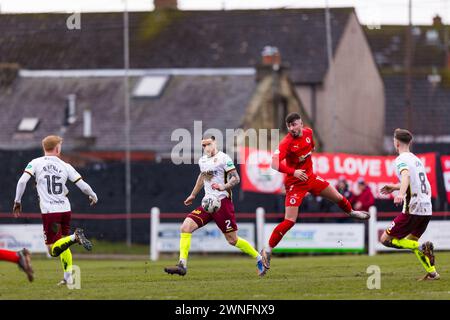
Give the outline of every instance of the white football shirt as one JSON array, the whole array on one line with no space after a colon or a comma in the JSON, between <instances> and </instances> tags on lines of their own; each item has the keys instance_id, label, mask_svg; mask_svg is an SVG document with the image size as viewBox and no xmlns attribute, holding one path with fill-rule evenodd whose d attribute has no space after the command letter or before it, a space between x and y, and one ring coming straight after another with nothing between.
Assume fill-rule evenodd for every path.
<instances>
[{"instance_id":1,"label":"white football shirt","mask_svg":"<svg viewBox=\"0 0 450 320\"><path fill-rule=\"evenodd\" d=\"M68 190L66 186L67 179L75 183L81 179L81 175L69 164L55 156L44 156L32 160L25 169L25 172L35 178L37 190L39 197L39 203L42 214L71 211L70 203L67 197Z\"/></svg>"},{"instance_id":2,"label":"white football shirt","mask_svg":"<svg viewBox=\"0 0 450 320\"><path fill-rule=\"evenodd\" d=\"M407 190L406 198L404 203L403 210L404 213L408 213L416 215L432 215L431 188L429 181L427 177L425 168L421 160L411 152L404 152L397 157L395 161L397 177L401 180L401 172L406 169L409 171L410 179L410 184Z\"/></svg>"},{"instance_id":3,"label":"white football shirt","mask_svg":"<svg viewBox=\"0 0 450 320\"><path fill-rule=\"evenodd\" d=\"M226 181L227 173L230 171L236 169L234 164L232 160L228 155L221 151L220 150L217 154L212 157L208 157L207 155L203 155L199 160L199 164L200 170L204 175L204 185L205 195L214 195L221 200L227 197L231 197L231 191L227 190L221 191L212 189L212 183L224 184L228 181Z\"/></svg>"}]
</instances>

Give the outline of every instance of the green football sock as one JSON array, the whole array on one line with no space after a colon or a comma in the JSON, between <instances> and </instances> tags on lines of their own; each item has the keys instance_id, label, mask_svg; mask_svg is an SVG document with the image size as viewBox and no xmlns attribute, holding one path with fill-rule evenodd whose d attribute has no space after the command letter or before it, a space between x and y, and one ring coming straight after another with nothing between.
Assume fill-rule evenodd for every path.
<instances>
[{"instance_id":1,"label":"green football sock","mask_svg":"<svg viewBox=\"0 0 450 320\"><path fill-rule=\"evenodd\" d=\"M67 236L56 241L53 245L51 249L51 256L56 257L57 257L63 252L68 249L71 245L75 244L76 242L73 235L69 236Z\"/></svg>"},{"instance_id":2,"label":"green football sock","mask_svg":"<svg viewBox=\"0 0 450 320\"><path fill-rule=\"evenodd\" d=\"M418 249L419 245L418 241L413 240L405 238L401 239L393 238L391 242L392 242L393 245L399 248L414 250Z\"/></svg>"},{"instance_id":3,"label":"green football sock","mask_svg":"<svg viewBox=\"0 0 450 320\"><path fill-rule=\"evenodd\" d=\"M259 254L253 247L251 244L244 239L238 237L238 239L235 245L238 248L243 252L249 255L254 258L256 258Z\"/></svg>"},{"instance_id":4,"label":"green football sock","mask_svg":"<svg viewBox=\"0 0 450 320\"><path fill-rule=\"evenodd\" d=\"M431 266L431 264L429 258L423 254L424 253L417 249L413 250L418 259L421 263L425 269L428 273L436 272L435 266Z\"/></svg>"},{"instance_id":5,"label":"green football sock","mask_svg":"<svg viewBox=\"0 0 450 320\"><path fill-rule=\"evenodd\" d=\"M179 259L183 264L186 268L188 256L191 243L191 239L192 235L191 233L181 233L180 238L180 252Z\"/></svg>"},{"instance_id":6,"label":"green football sock","mask_svg":"<svg viewBox=\"0 0 450 320\"><path fill-rule=\"evenodd\" d=\"M59 255L64 272L68 272L71 273L72 271L72 257L71 250L69 249L67 249L64 251Z\"/></svg>"}]
</instances>

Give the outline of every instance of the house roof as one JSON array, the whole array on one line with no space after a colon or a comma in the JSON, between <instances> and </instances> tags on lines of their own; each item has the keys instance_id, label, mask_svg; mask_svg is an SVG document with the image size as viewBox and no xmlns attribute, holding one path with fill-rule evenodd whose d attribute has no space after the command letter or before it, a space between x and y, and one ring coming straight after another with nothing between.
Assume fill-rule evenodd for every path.
<instances>
[{"instance_id":1,"label":"house roof","mask_svg":"<svg viewBox=\"0 0 450 320\"><path fill-rule=\"evenodd\" d=\"M450 131L448 124L450 121L449 103L450 99L450 88L446 87L441 84L433 87L426 76L415 75L412 80L412 127L411 129L414 134L438 136L449 135ZM405 101L405 76L401 74L384 74L383 78L385 86L386 98L386 117L385 134L391 136L396 128L401 127L407 127L407 113Z\"/></svg>"},{"instance_id":2,"label":"house roof","mask_svg":"<svg viewBox=\"0 0 450 320\"><path fill-rule=\"evenodd\" d=\"M443 136L450 134L450 130L446 123L450 121L450 116L447 110L450 102L450 89L448 75L444 70L447 65L445 54L445 31L444 26L413 26L412 90L412 109L411 116L412 126L411 130L417 135ZM406 42L408 26L400 25L382 25L378 30L364 27L370 46L384 82L386 102L386 115L385 134L391 136L396 127L407 127L407 114L405 98L405 85L406 81L404 65ZM439 72L443 80L434 87L428 79L428 76L433 74L437 75ZM450 27L447 25L447 30L450 35Z\"/></svg>"},{"instance_id":3,"label":"house roof","mask_svg":"<svg viewBox=\"0 0 450 320\"><path fill-rule=\"evenodd\" d=\"M368 40L376 62L380 68L392 68L396 70L400 70L404 68L406 41L408 26L400 25L383 25L378 29L364 27ZM445 54L445 28L447 28L447 33L450 34L450 26L414 26L412 31L413 49L413 56L412 63L414 68L418 68L430 70L433 67L440 68L447 65Z\"/></svg>"},{"instance_id":4,"label":"house roof","mask_svg":"<svg viewBox=\"0 0 450 320\"><path fill-rule=\"evenodd\" d=\"M278 47L283 61L291 67L291 78L296 83L317 83L322 81L327 69L325 13L324 9L281 9L277 10L194 11L184 11L172 10L130 13L130 68L195 68L254 67L259 63L262 49L267 45ZM123 59L123 17L121 13L82 13L81 18L81 30L69 30L65 24L70 14L0 14L0 62L17 62L25 69L75 69L122 68L124 64ZM350 15L354 12L353 8L330 8L333 50L336 49Z\"/></svg>"},{"instance_id":5,"label":"house roof","mask_svg":"<svg viewBox=\"0 0 450 320\"><path fill-rule=\"evenodd\" d=\"M65 112L67 94L77 94L77 121L68 127L64 135L66 147L71 148L76 145L76 138L83 135L83 111L86 107L91 109L93 121L92 132L96 139L95 150L124 150L124 118L123 77L66 77L62 78L44 77L19 77L7 91L1 93L0 108L1 115L0 120L0 148L6 149L39 148L41 139L51 133L60 134ZM209 128L216 128L220 130L239 128L247 105L257 85L254 75L180 75L171 77L159 98L131 98L131 149L136 150L146 150L161 153L168 153L177 142L171 142L171 133L178 128L184 128L191 132L193 138L194 121L203 121L203 131ZM36 117L41 120L37 128L33 133L21 133L16 130L22 117ZM132 91L140 78L132 76L130 90Z\"/></svg>"}]
</instances>

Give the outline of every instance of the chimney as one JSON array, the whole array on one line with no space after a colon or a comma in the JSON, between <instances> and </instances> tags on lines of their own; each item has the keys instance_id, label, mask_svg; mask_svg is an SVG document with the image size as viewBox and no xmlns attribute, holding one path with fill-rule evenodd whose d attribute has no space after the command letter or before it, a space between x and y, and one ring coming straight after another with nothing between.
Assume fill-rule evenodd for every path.
<instances>
[{"instance_id":1,"label":"chimney","mask_svg":"<svg viewBox=\"0 0 450 320\"><path fill-rule=\"evenodd\" d=\"M436 27L441 27L442 25L442 19L439 15L435 15L433 18L433 26Z\"/></svg>"},{"instance_id":2,"label":"chimney","mask_svg":"<svg viewBox=\"0 0 450 320\"><path fill-rule=\"evenodd\" d=\"M92 135L92 114L91 109L87 108L83 110L83 131L81 136L78 136L73 139L73 146L74 150L90 150L94 148L96 144L96 139L97 138Z\"/></svg>"},{"instance_id":3,"label":"chimney","mask_svg":"<svg viewBox=\"0 0 450 320\"><path fill-rule=\"evenodd\" d=\"M168 10L166 9L173 10L177 10L178 8L177 4L177 0L154 0L154 6L155 10Z\"/></svg>"},{"instance_id":4,"label":"chimney","mask_svg":"<svg viewBox=\"0 0 450 320\"><path fill-rule=\"evenodd\" d=\"M0 87L7 87L11 85L17 77L19 72L20 66L16 63L0 63Z\"/></svg>"},{"instance_id":5,"label":"chimney","mask_svg":"<svg viewBox=\"0 0 450 320\"><path fill-rule=\"evenodd\" d=\"M66 99L67 103L66 105L65 118L64 125L67 126L72 124L75 123L76 119L76 95L74 94L69 94Z\"/></svg>"},{"instance_id":6,"label":"chimney","mask_svg":"<svg viewBox=\"0 0 450 320\"><path fill-rule=\"evenodd\" d=\"M274 72L279 73L287 66L281 65L281 56L279 51L277 47L269 46L265 46L261 53L261 63L257 67L256 81L259 81L265 77L269 75L273 75Z\"/></svg>"},{"instance_id":7,"label":"chimney","mask_svg":"<svg viewBox=\"0 0 450 320\"><path fill-rule=\"evenodd\" d=\"M281 62L281 58L280 53L277 47L267 46L265 46L261 54L262 56L262 64L268 66L272 66L274 70L275 70L279 69Z\"/></svg>"},{"instance_id":8,"label":"chimney","mask_svg":"<svg viewBox=\"0 0 450 320\"><path fill-rule=\"evenodd\" d=\"M83 137L86 138L90 138L92 135L92 117L91 110L89 109L85 109L83 112Z\"/></svg>"}]
</instances>

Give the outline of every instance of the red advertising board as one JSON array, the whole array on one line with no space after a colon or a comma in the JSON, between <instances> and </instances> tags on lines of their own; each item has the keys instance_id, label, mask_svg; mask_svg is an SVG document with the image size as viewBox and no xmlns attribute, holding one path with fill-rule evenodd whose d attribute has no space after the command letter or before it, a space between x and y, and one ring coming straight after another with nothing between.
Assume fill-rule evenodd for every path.
<instances>
[{"instance_id":1,"label":"red advertising board","mask_svg":"<svg viewBox=\"0 0 450 320\"><path fill-rule=\"evenodd\" d=\"M398 183L399 181L395 172L395 156L368 156L338 153L314 153L312 157L315 173L329 182L334 185L341 176L345 177L349 183L351 190L355 185L359 177L362 177L370 187L375 197L380 199L392 197L379 194L381 187L388 183ZM271 154L266 151L247 148L241 150L241 172L243 183L242 187L244 191L262 192L269 193L278 193L282 191L282 175L274 171L270 166ZM432 189L432 195L434 198L437 194L436 173L436 155L432 153L416 155L423 161Z\"/></svg>"},{"instance_id":2,"label":"red advertising board","mask_svg":"<svg viewBox=\"0 0 450 320\"><path fill-rule=\"evenodd\" d=\"M441 156L441 162L443 174L445 189L446 189L447 197L448 202L450 202L450 156Z\"/></svg>"}]
</instances>

